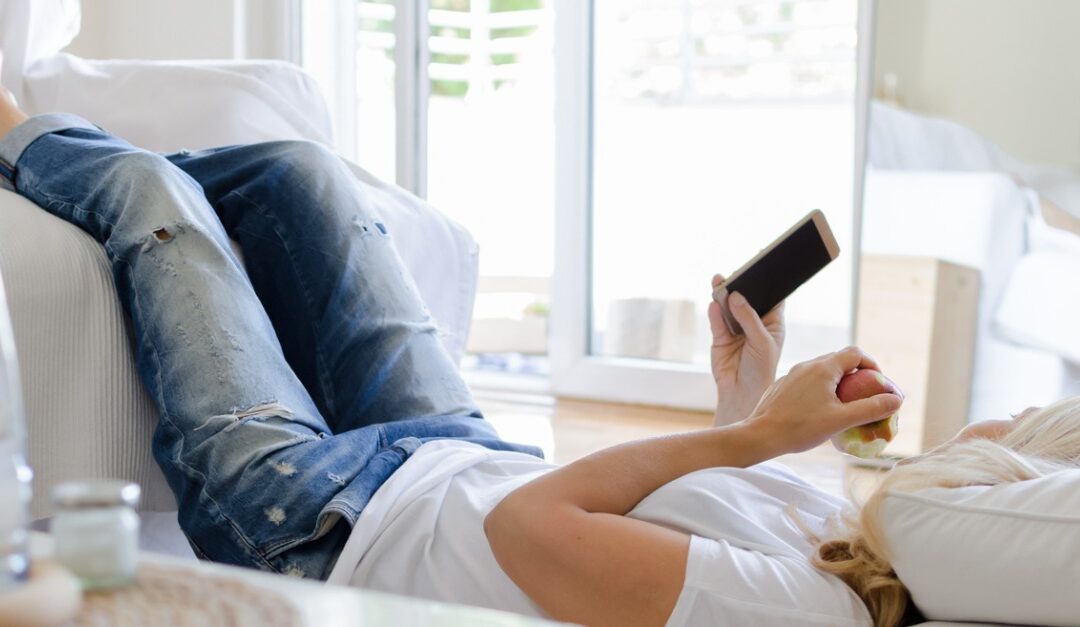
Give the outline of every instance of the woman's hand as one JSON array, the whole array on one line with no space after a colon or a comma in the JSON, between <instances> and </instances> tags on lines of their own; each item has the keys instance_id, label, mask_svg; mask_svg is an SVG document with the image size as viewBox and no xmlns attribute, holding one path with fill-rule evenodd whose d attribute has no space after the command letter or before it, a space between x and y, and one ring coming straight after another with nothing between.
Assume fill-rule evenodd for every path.
<instances>
[{"instance_id":1,"label":"woman's hand","mask_svg":"<svg viewBox=\"0 0 1080 627\"><path fill-rule=\"evenodd\" d=\"M811 449L826 441L835 434L849 428L884 419L899 410L903 399L896 394L884 393L869 398L843 403L837 398L836 390L841 378L856 369L880 369L874 360L856 347L851 347L797 365L768 389L751 415L743 424L763 433L775 445L777 454L795 453Z\"/></svg>"},{"instance_id":2,"label":"woman's hand","mask_svg":"<svg viewBox=\"0 0 1080 627\"><path fill-rule=\"evenodd\" d=\"M712 334L711 357L712 374L716 383L718 396L715 425L720 426L737 422L749 416L767 388L774 381L785 334L784 305L780 304L763 317L759 317L741 294L735 293L728 296L728 307L745 332L740 335L732 335L722 318L719 303L709 303L708 315ZM717 274L711 282L714 289L725 280Z\"/></svg>"}]
</instances>

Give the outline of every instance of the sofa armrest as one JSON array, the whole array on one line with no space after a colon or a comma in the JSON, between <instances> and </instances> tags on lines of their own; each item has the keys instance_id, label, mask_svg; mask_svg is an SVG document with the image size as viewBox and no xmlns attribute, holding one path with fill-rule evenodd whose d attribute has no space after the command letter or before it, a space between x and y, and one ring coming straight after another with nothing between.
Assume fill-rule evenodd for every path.
<instances>
[{"instance_id":1,"label":"sofa armrest","mask_svg":"<svg viewBox=\"0 0 1080 627\"><path fill-rule=\"evenodd\" d=\"M138 378L127 324L114 287L104 249L84 231L52 215L14 193L0 190L0 261L18 354L29 444L28 461L35 470L32 516L50 515L52 508L49 496L54 485L68 479L121 478L139 482L143 488L142 508L153 510L175 509L175 501L151 455L150 441L158 413Z\"/></svg>"}]
</instances>

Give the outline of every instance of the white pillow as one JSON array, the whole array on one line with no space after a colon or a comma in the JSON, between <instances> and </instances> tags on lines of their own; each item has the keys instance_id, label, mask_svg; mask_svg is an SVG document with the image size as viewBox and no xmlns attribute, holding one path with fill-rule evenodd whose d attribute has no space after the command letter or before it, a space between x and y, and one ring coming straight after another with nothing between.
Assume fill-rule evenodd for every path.
<instances>
[{"instance_id":1,"label":"white pillow","mask_svg":"<svg viewBox=\"0 0 1080 627\"><path fill-rule=\"evenodd\" d=\"M1055 626L1080 625L1080 469L1059 472L1039 479L990 487L937 488L911 493L889 493L882 505L884 538L896 573L909 589L916 605L928 620L989 622Z\"/></svg>"},{"instance_id":2,"label":"white pillow","mask_svg":"<svg viewBox=\"0 0 1080 627\"><path fill-rule=\"evenodd\" d=\"M1080 312L1080 282L1076 278L1080 273L1080 250L1074 253L1050 250L1030 253L1022 258L1012 271L1003 297L994 316L998 334L1010 341L1033 348L1044 350L1074 364L1080 364L1080 327L1077 323L1077 317Z\"/></svg>"},{"instance_id":3,"label":"white pillow","mask_svg":"<svg viewBox=\"0 0 1080 627\"><path fill-rule=\"evenodd\" d=\"M1045 222L1040 211L1030 212L1026 222L1028 253L1012 268L1006 288L994 315L994 323L999 334L1006 339L1021 345L1046 351L1074 364L1080 364L1080 325L1076 324L1077 314L1080 310L1080 283L1076 279L1080 271L1080 236L1068 231L1052 227ZM1029 191L1032 200L1031 207L1040 207L1038 197Z\"/></svg>"}]
</instances>

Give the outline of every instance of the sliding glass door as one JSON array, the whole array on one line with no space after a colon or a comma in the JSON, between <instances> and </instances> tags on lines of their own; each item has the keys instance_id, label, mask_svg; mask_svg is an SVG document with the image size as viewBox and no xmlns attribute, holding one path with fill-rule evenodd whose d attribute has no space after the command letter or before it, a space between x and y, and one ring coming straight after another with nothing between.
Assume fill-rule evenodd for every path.
<instances>
[{"instance_id":1,"label":"sliding glass door","mask_svg":"<svg viewBox=\"0 0 1080 627\"><path fill-rule=\"evenodd\" d=\"M420 194L471 230L481 246L481 278L468 365L473 370L540 374L557 394L644 403L703 408L714 402L707 366L709 340L705 314L713 272L729 273L813 207L824 210L843 248L851 240L856 0L305 0L305 63L330 93L339 132L339 148L376 173ZM849 339L851 265L846 255L791 298L786 364L841 346Z\"/></svg>"}]
</instances>

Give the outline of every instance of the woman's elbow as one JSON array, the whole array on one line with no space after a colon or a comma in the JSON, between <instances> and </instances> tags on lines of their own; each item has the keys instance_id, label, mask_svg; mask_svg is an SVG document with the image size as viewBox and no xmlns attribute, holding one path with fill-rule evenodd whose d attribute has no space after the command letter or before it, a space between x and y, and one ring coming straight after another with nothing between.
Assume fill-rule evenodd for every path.
<instances>
[{"instance_id":1,"label":"woman's elbow","mask_svg":"<svg viewBox=\"0 0 1080 627\"><path fill-rule=\"evenodd\" d=\"M506 497L492 509L483 522L483 528L490 547L498 563L511 578L516 578L534 557L550 551L552 542L551 531L560 527L552 519L558 515L558 507L533 499L528 495L515 492Z\"/></svg>"},{"instance_id":2,"label":"woman's elbow","mask_svg":"<svg viewBox=\"0 0 1080 627\"><path fill-rule=\"evenodd\" d=\"M503 499L488 513L483 522L483 530L490 546L501 565L509 549L514 546L515 538L520 542L527 531L527 527L519 522L521 516L519 512L520 508L511 494Z\"/></svg>"}]
</instances>

